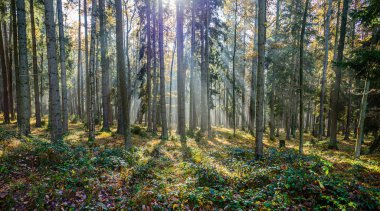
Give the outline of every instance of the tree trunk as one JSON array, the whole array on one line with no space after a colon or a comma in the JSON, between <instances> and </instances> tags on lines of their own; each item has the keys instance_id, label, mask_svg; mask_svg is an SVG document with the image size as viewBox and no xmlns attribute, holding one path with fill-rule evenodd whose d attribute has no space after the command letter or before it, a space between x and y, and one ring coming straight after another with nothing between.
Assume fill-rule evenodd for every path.
<instances>
[{"instance_id":1,"label":"tree trunk","mask_svg":"<svg viewBox=\"0 0 380 211\"><path fill-rule=\"evenodd\" d=\"M323 125L324 117L323 119L324 107L325 92L326 76L328 66L329 42L329 41L330 19L331 15L332 0L328 0L328 6L325 23L325 29L324 33L325 39L325 47L323 69L321 85L320 105L319 124L319 140L322 140L323 132Z\"/></svg>"},{"instance_id":2,"label":"tree trunk","mask_svg":"<svg viewBox=\"0 0 380 211\"><path fill-rule=\"evenodd\" d=\"M148 131L152 131L152 113L151 100L152 102L151 95L151 80L152 82L151 75L151 29L150 31L151 25L150 20L151 16L150 0L146 0L146 4L147 8L146 10L147 22L147 117L148 127Z\"/></svg>"},{"instance_id":3,"label":"tree trunk","mask_svg":"<svg viewBox=\"0 0 380 211\"><path fill-rule=\"evenodd\" d=\"M50 129L52 142L56 142L61 141L62 135L62 130L61 107L59 85L59 81L57 59L56 50L56 34L54 18L53 0L45 0L45 15L46 33L47 51L48 61L49 83L49 111L51 119L49 122L51 127ZM20 66L21 64L21 58L20 60Z\"/></svg>"},{"instance_id":4,"label":"tree trunk","mask_svg":"<svg viewBox=\"0 0 380 211\"><path fill-rule=\"evenodd\" d=\"M237 19L237 0L235 0L235 7L234 14L235 18L234 25L234 44L232 60L233 83L232 87L233 91L232 101L233 103L232 108L233 106L233 134L235 137L236 133L236 99L235 94L236 90L235 89L236 85L235 64L236 52L237 34L237 24L238 26Z\"/></svg>"},{"instance_id":5,"label":"tree trunk","mask_svg":"<svg viewBox=\"0 0 380 211\"><path fill-rule=\"evenodd\" d=\"M258 0L258 55L257 78L257 100L256 105L257 109L256 128L256 144L255 151L257 159L263 157L263 140L264 124L263 120L264 116L264 86L265 78L264 74L265 62L265 51L266 29L265 25L266 15L266 0Z\"/></svg>"},{"instance_id":6,"label":"tree trunk","mask_svg":"<svg viewBox=\"0 0 380 211\"><path fill-rule=\"evenodd\" d=\"M191 47L190 58L190 72L191 70L190 77L190 95L189 116L189 127L190 131L194 131L196 127L196 116L195 95L195 88L194 84L195 76L194 74L195 70L195 44L196 46L195 39L195 25L196 19L195 21L196 0L193 0L192 2L191 17L192 15L191 24Z\"/></svg>"},{"instance_id":7,"label":"tree trunk","mask_svg":"<svg viewBox=\"0 0 380 211\"><path fill-rule=\"evenodd\" d=\"M360 157L361 147L362 142L363 144L364 134L364 130L363 132L364 127L364 123L366 115L367 105L367 98L370 85L370 81L367 79L366 78L365 85L361 105L359 123L358 132L358 136L356 141L355 152L355 157L356 159ZM343 24L343 21L342 22Z\"/></svg>"},{"instance_id":8,"label":"tree trunk","mask_svg":"<svg viewBox=\"0 0 380 211\"><path fill-rule=\"evenodd\" d=\"M90 64L88 72L89 72L89 78L88 76L89 82L89 103L89 110L87 111L89 114L88 129L89 127L89 140L90 142L95 140L95 86L95 50L96 30L97 8L97 2L96 0L92 0L92 9L91 26L90 57Z\"/></svg>"},{"instance_id":9,"label":"tree trunk","mask_svg":"<svg viewBox=\"0 0 380 211\"><path fill-rule=\"evenodd\" d=\"M169 103L169 121L168 125L169 127L169 131L171 134L172 124L172 94L173 78L173 72L174 58L176 50L176 42L174 42L174 44L172 56L171 62L170 75L170 81L169 96L170 94Z\"/></svg>"},{"instance_id":10,"label":"tree trunk","mask_svg":"<svg viewBox=\"0 0 380 211\"><path fill-rule=\"evenodd\" d=\"M304 37L308 11L309 0L306 0L305 8L303 16L303 20L302 24L300 42L300 55L299 74L299 87L300 93L299 91L300 97L300 102L299 107L300 105L299 116L299 153L302 154L303 152L303 132L304 134L303 126L304 122L304 117L303 92L303 67L304 41Z\"/></svg>"},{"instance_id":11,"label":"tree trunk","mask_svg":"<svg viewBox=\"0 0 380 211\"><path fill-rule=\"evenodd\" d=\"M64 134L68 131L68 110L67 95L67 91L66 70L66 58L65 45L64 28L63 23L62 4L62 0L57 0L58 21L59 29L59 33L60 53L60 59L61 73L62 99L62 128Z\"/></svg>"},{"instance_id":12,"label":"tree trunk","mask_svg":"<svg viewBox=\"0 0 380 211\"><path fill-rule=\"evenodd\" d=\"M80 119L81 118L82 119L83 118L82 113L84 101L82 96L83 86L83 81L82 64L82 60L81 33L81 0L78 0L78 5L79 3L78 10L78 23L79 21L78 30L78 61L77 84L77 92L78 102L77 113Z\"/></svg>"},{"instance_id":13,"label":"tree trunk","mask_svg":"<svg viewBox=\"0 0 380 211\"><path fill-rule=\"evenodd\" d=\"M160 74L160 97L161 117L162 135L162 139L165 140L168 138L167 120L166 115L166 99L165 93L166 95L165 86L165 79L164 48L164 37L163 32L164 28L163 21L163 15L162 0L159 0L158 24L159 30L159 44Z\"/></svg>"},{"instance_id":14,"label":"tree trunk","mask_svg":"<svg viewBox=\"0 0 380 211\"><path fill-rule=\"evenodd\" d=\"M208 111L208 100L207 81L207 73L208 69L206 69L205 60L205 52L206 50L205 45L207 34L205 34L205 30L206 26L202 22L201 27L201 36L200 40L201 44L201 130L204 134L208 128L208 121L209 121L207 113ZM204 11L201 10L201 13L203 17L204 15Z\"/></svg>"},{"instance_id":15,"label":"tree trunk","mask_svg":"<svg viewBox=\"0 0 380 211\"><path fill-rule=\"evenodd\" d=\"M0 48L1 64L3 83L3 94L4 114L4 122L5 124L9 124L10 122L10 111L9 106L10 101L9 96L8 73L6 63L6 56L4 48L3 33L2 24L3 26L2 20L0 23Z\"/></svg>"},{"instance_id":16,"label":"tree trunk","mask_svg":"<svg viewBox=\"0 0 380 211\"><path fill-rule=\"evenodd\" d=\"M249 129L252 135L254 135L255 131L256 113L256 102L257 78L257 56L253 56L252 60L252 64L251 83L251 94L250 99L249 116L250 120L249 125ZM255 5L256 11L255 23L254 36L253 45L254 47L254 52L257 48L257 44L258 20L258 4L257 0Z\"/></svg>"},{"instance_id":17,"label":"tree trunk","mask_svg":"<svg viewBox=\"0 0 380 211\"><path fill-rule=\"evenodd\" d=\"M13 35L12 33L13 39L13 46L14 50L13 52L14 68L16 80L16 99L17 119L17 123L19 130L20 135L21 133L21 125L20 107L21 103L20 86L19 67L18 40L17 32L18 32L17 18L16 13L16 0L11 0L11 5L12 21Z\"/></svg>"},{"instance_id":18,"label":"tree trunk","mask_svg":"<svg viewBox=\"0 0 380 211\"><path fill-rule=\"evenodd\" d=\"M90 111L90 92L89 81L90 83L89 76L89 66L88 57L89 59L88 52L88 31L87 12L87 0L84 0L83 8L84 12L84 19L85 41L85 69L86 79L85 77L86 86L85 91L86 89L86 98L85 96L86 101L85 106L86 104L86 119L87 127L89 126L90 116L89 109Z\"/></svg>"},{"instance_id":19,"label":"tree trunk","mask_svg":"<svg viewBox=\"0 0 380 211\"><path fill-rule=\"evenodd\" d=\"M338 110L339 98L340 86L342 74L342 67L340 64L343 60L343 53L345 41L346 28L347 20L348 8L349 10L348 0L344 0L343 7L341 25L340 36L337 55L337 59L336 61L338 65L335 70L335 81L333 89L332 103L331 118L330 139L329 146L330 149L338 149L337 142L337 134Z\"/></svg>"},{"instance_id":20,"label":"tree trunk","mask_svg":"<svg viewBox=\"0 0 380 211\"><path fill-rule=\"evenodd\" d=\"M116 44L117 58L117 68L119 80L119 87L121 99L121 105L122 109L120 109L126 122L125 123L126 126L124 131L125 139L125 149L127 150L131 149L132 146L130 130L129 119L128 98L129 90L127 90L126 81L125 63L125 59L123 47L123 18L122 4L121 0L115 0L116 18L116 40L117 46Z\"/></svg>"},{"instance_id":21,"label":"tree trunk","mask_svg":"<svg viewBox=\"0 0 380 211\"><path fill-rule=\"evenodd\" d=\"M157 132L157 127L158 123L157 118L157 99L158 91L157 72L157 54L156 45L157 47L156 38L156 1L154 1L153 4L152 12L153 20L153 32L152 34L153 38L152 43L153 47L152 51L153 67L153 87L152 112L152 121L153 133L156 134Z\"/></svg>"},{"instance_id":22,"label":"tree trunk","mask_svg":"<svg viewBox=\"0 0 380 211\"><path fill-rule=\"evenodd\" d=\"M35 30L35 26L34 7L34 0L30 0L30 9L31 29L32 40L33 66L33 76L34 80L35 106L36 128L37 127L41 127L41 120L40 101L38 88L38 73L37 56L36 37Z\"/></svg>"},{"instance_id":23,"label":"tree trunk","mask_svg":"<svg viewBox=\"0 0 380 211\"><path fill-rule=\"evenodd\" d=\"M183 0L178 0L177 3L176 9L177 15L177 35L176 33L177 41L177 61L178 75L177 73L178 81L177 85L178 114L178 133L181 137L181 141L185 141L186 137L185 130L185 81L186 73L184 67L183 56L184 48L183 27L184 9L184 5Z\"/></svg>"},{"instance_id":24,"label":"tree trunk","mask_svg":"<svg viewBox=\"0 0 380 211\"><path fill-rule=\"evenodd\" d=\"M103 117L103 126L102 130L105 131L109 131L110 129L110 119L109 117L111 112L110 95L110 87L109 64L107 58L108 47L107 45L106 26L107 18L105 14L105 0L99 0L99 8L100 30L100 36L101 54L101 58L102 80L102 95Z\"/></svg>"}]
</instances>

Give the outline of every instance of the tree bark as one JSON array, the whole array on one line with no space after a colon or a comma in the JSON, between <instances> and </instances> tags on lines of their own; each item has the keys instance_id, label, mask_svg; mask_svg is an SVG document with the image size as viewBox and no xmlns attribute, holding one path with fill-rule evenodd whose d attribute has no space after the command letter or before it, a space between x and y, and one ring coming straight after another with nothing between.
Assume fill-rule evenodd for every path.
<instances>
[{"instance_id":1,"label":"tree bark","mask_svg":"<svg viewBox=\"0 0 380 211\"><path fill-rule=\"evenodd\" d=\"M50 127L51 135L51 141L56 142L61 141L62 137L62 130L61 107L59 85L58 66L57 64L56 34L54 18L53 0L45 0L45 15L46 33L47 51L48 61L49 83L49 99L50 103L49 106L50 116L51 120L48 121L51 123L51 129ZM21 65L21 59L20 62Z\"/></svg>"},{"instance_id":2,"label":"tree bark","mask_svg":"<svg viewBox=\"0 0 380 211\"><path fill-rule=\"evenodd\" d=\"M370 85L370 81L367 79L366 78L365 85L365 86L362 99L360 112L359 123L358 132L358 136L356 141L355 152L355 157L356 159L360 157L361 147L362 142L363 144L364 134L364 130L363 132L364 127L364 123L366 115L367 105L367 98L369 90Z\"/></svg>"},{"instance_id":3,"label":"tree bark","mask_svg":"<svg viewBox=\"0 0 380 211\"><path fill-rule=\"evenodd\" d=\"M165 93L166 95L165 86L165 79L164 48L164 37L163 32L164 28L163 21L163 15L162 0L159 0L158 24L159 32L159 47L160 75L160 101L161 113L162 139L165 140L168 138L167 120L166 115L166 98Z\"/></svg>"},{"instance_id":4,"label":"tree bark","mask_svg":"<svg viewBox=\"0 0 380 211\"><path fill-rule=\"evenodd\" d=\"M87 111L89 114L88 129L89 127L89 141L94 141L95 139L95 94L96 96L95 89L95 50L96 30L97 8L97 2L96 0L92 0L92 11L91 24L90 57L90 64L88 72L89 72L89 78L88 76L89 82L89 102L89 110Z\"/></svg>"},{"instance_id":5,"label":"tree bark","mask_svg":"<svg viewBox=\"0 0 380 211\"><path fill-rule=\"evenodd\" d=\"M251 90L250 100L249 115L250 120L249 125L249 129L252 135L254 135L255 131L256 113L256 103L257 77L257 56L253 56L252 61L251 86L250 84ZM257 44L258 20L258 4L257 0L255 5L256 11L255 23L254 34L254 38L253 42L254 52L257 48Z\"/></svg>"},{"instance_id":6,"label":"tree bark","mask_svg":"<svg viewBox=\"0 0 380 211\"><path fill-rule=\"evenodd\" d=\"M152 82L151 75L151 50L152 52L151 45L151 20L150 22L151 17L151 13L150 0L146 0L146 5L147 7L146 11L147 21L147 119L148 131L152 131L152 108L151 104L152 99L151 94L151 80Z\"/></svg>"},{"instance_id":7,"label":"tree bark","mask_svg":"<svg viewBox=\"0 0 380 211\"><path fill-rule=\"evenodd\" d=\"M62 96L62 127L63 133L69 132L68 131L68 112L67 93L67 89L66 68L66 64L65 39L63 22L62 5L62 0L57 0L58 21L59 29L59 33L60 53L60 58L61 76Z\"/></svg>"},{"instance_id":8,"label":"tree bark","mask_svg":"<svg viewBox=\"0 0 380 211\"><path fill-rule=\"evenodd\" d=\"M257 78L257 100L256 105L257 109L256 128L256 142L255 153L257 158L261 158L263 155L263 143L264 121L264 84L265 78L264 74L265 62L265 51L266 29L265 25L266 15L266 0L258 0L258 55Z\"/></svg>"},{"instance_id":9,"label":"tree bark","mask_svg":"<svg viewBox=\"0 0 380 211\"><path fill-rule=\"evenodd\" d=\"M6 56L4 48L3 33L3 26L2 28L3 23L1 20L0 25L0 48L1 64L3 83L3 94L4 114L4 122L5 124L9 124L10 122L10 110L9 106L10 102L9 96L8 73L6 63Z\"/></svg>"},{"instance_id":10,"label":"tree bark","mask_svg":"<svg viewBox=\"0 0 380 211\"><path fill-rule=\"evenodd\" d=\"M232 67L233 81L232 85L233 93L232 98L233 106L232 104L233 110L233 134L235 137L236 133L236 99L235 94L236 90L236 84L235 65L236 53L237 35L237 24L238 26L237 19L237 0L235 0L235 4L234 17L235 17L234 24L234 44L232 60Z\"/></svg>"},{"instance_id":11,"label":"tree bark","mask_svg":"<svg viewBox=\"0 0 380 211\"><path fill-rule=\"evenodd\" d=\"M344 0L343 7L341 25L340 35L337 55L337 59L336 61L338 65L335 70L335 81L333 89L332 103L331 118L330 139L329 146L330 149L338 149L337 142L337 134L338 110L339 98L340 86L342 74L342 68L341 64L343 60L343 53L345 41L346 27L347 21L348 7L348 0Z\"/></svg>"},{"instance_id":12,"label":"tree bark","mask_svg":"<svg viewBox=\"0 0 380 211\"><path fill-rule=\"evenodd\" d=\"M189 127L190 131L194 131L196 127L197 123L196 116L195 95L195 88L194 83L195 77L194 73L195 69L195 44L196 46L195 39L195 25L196 19L195 21L196 0L192 0L191 18L192 16L191 23L191 47L190 58L190 72L191 70L190 77L190 95L189 116Z\"/></svg>"},{"instance_id":13,"label":"tree bark","mask_svg":"<svg viewBox=\"0 0 380 211\"><path fill-rule=\"evenodd\" d=\"M128 99L129 99L128 95L129 90L127 90L126 82L125 59L123 45L123 16L122 5L121 0L115 0L116 18L116 40L117 46L116 44L117 58L117 69L119 80L119 87L121 99L121 105L122 109L120 109L126 122L125 123L125 130L123 131L125 136L125 149L128 150L132 148L131 136L130 132L129 113Z\"/></svg>"}]
</instances>

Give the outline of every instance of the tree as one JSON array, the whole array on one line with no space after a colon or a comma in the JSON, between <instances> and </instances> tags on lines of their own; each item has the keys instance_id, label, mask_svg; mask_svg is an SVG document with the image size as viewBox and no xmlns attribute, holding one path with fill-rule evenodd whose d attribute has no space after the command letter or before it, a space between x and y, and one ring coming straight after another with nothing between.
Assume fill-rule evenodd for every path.
<instances>
[{"instance_id":1,"label":"tree","mask_svg":"<svg viewBox=\"0 0 380 211\"><path fill-rule=\"evenodd\" d=\"M252 59L252 63L251 84L250 83L251 90L250 101L249 114L249 118L250 120L249 125L249 129L252 135L253 134L255 133L256 111L257 110L256 106L256 102L257 78L257 57L255 54ZM257 48L258 20L258 4L257 0L255 5L256 13L255 18L254 37L253 44L254 50L253 48L254 52Z\"/></svg>"},{"instance_id":2,"label":"tree","mask_svg":"<svg viewBox=\"0 0 380 211\"><path fill-rule=\"evenodd\" d=\"M183 61L184 44L183 31L183 25L184 9L183 0L178 0L177 3L176 8L177 16L177 35L176 33L177 41L177 65L178 79L177 86L178 98L177 96L178 102L178 133L181 137L181 141L185 141L186 137L185 130L185 78L186 74Z\"/></svg>"},{"instance_id":3,"label":"tree","mask_svg":"<svg viewBox=\"0 0 380 211\"><path fill-rule=\"evenodd\" d=\"M147 113L148 127L148 131L151 131L153 127L152 126L152 121L151 94L151 47L151 21L150 22L151 16L150 12L151 14L150 0L146 0L146 4L147 8L146 7L147 27Z\"/></svg>"},{"instance_id":4,"label":"tree","mask_svg":"<svg viewBox=\"0 0 380 211\"><path fill-rule=\"evenodd\" d=\"M68 113L67 92L67 85L66 68L66 64L65 39L63 22L62 5L62 0L57 0L58 21L59 29L59 33L60 53L60 61L61 73L62 99L62 129L64 133L68 131Z\"/></svg>"},{"instance_id":5,"label":"tree","mask_svg":"<svg viewBox=\"0 0 380 211\"><path fill-rule=\"evenodd\" d=\"M197 125L196 111L195 96L195 87L194 83L195 77L194 73L195 71L195 64L196 60L195 55L195 44L196 46L195 39L195 26L196 22L195 18L196 4L196 0L192 0L191 19L191 43L190 58L191 56L190 65L190 98L189 119L189 127L190 131L194 131Z\"/></svg>"},{"instance_id":6,"label":"tree","mask_svg":"<svg viewBox=\"0 0 380 211\"><path fill-rule=\"evenodd\" d=\"M238 27L237 18L237 0L235 0L235 4L234 17L235 17L234 24L234 43L233 52L232 63L233 81L232 90L233 88L233 94L232 98L233 104L233 125L234 137L236 134L236 99L235 95L236 89L236 83L235 66L236 54L237 36L237 25Z\"/></svg>"},{"instance_id":7,"label":"tree","mask_svg":"<svg viewBox=\"0 0 380 211\"><path fill-rule=\"evenodd\" d=\"M110 85L109 68L107 56L108 49L106 33L106 26L107 18L105 14L105 1L103 0L99 0L99 10L100 32L101 58L102 80L102 95L103 117L103 126L102 130L105 131L109 131L110 129L110 120L109 118L111 110L110 100Z\"/></svg>"},{"instance_id":8,"label":"tree","mask_svg":"<svg viewBox=\"0 0 380 211\"><path fill-rule=\"evenodd\" d=\"M265 25L266 15L266 0L258 0L258 53L257 76L257 99L256 106L257 110L256 123L256 144L255 151L257 159L263 157L263 143L264 121L264 84L265 78L264 74L265 62L265 51L266 29Z\"/></svg>"},{"instance_id":9,"label":"tree","mask_svg":"<svg viewBox=\"0 0 380 211\"><path fill-rule=\"evenodd\" d=\"M46 34L47 52L48 62L49 84L49 106L50 116L51 120L49 120L51 126L50 130L51 136L51 140L54 142L60 141L62 137L62 132L61 105L60 98L58 70L56 50L56 34L54 18L53 0L45 0L45 16ZM20 60L20 67L21 65L21 58ZM19 52L22 52L21 48Z\"/></svg>"},{"instance_id":10,"label":"tree","mask_svg":"<svg viewBox=\"0 0 380 211\"><path fill-rule=\"evenodd\" d=\"M77 93L78 97L77 102L78 106L77 107L77 112L79 117L82 118L83 112L83 110L84 100L82 95L83 91L83 82L82 63L82 57L81 30L81 0L78 0L78 23L79 21L78 30L78 62L77 67L78 65L77 80Z\"/></svg>"},{"instance_id":11,"label":"tree","mask_svg":"<svg viewBox=\"0 0 380 211\"><path fill-rule=\"evenodd\" d=\"M36 123L36 127L41 127L41 114L40 107L41 109L40 102L40 98L38 89L39 89L38 71L37 60L37 53L35 27L34 7L34 0L29 0L30 5L30 9L31 29L32 40L33 68L34 86L35 100L35 111Z\"/></svg>"},{"instance_id":12,"label":"tree","mask_svg":"<svg viewBox=\"0 0 380 211\"><path fill-rule=\"evenodd\" d=\"M359 158L360 156L361 150L361 146L363 142L364 136L364 122L366 117L367 103L367 99L370 85L370 81L367 79L366 78L364 89L361 103L360 114L359 123L357 141L356 139L355 154L355 158Z\"/></svg>"},{"instance_id":13,"label":"tree","mask_svg":"<svg viewBox=\"0 0 380 211\"><path fill-rule=\"evenodd\" d=\"M303 94L303 75L304 55L304 37L308 12L308 8L309 0L306 0L304 12L303 17L301 32L300 41L300 55L299 60L300 58L299 71L299 93L300 97L299 112L299 153L302 154L303 152L303 140L304 126L303 128L304 120L304 115Z\"/></svg>"},{"instance_id":14,"label":"tree","mask_svg":"<svg viewBox=\"0 0 380 211\"><path fill-rule=\"evenodd\" d=\"M88 129L89 127L89 141L94 141L95 139L95 86L95 48L96 30L97 8L97 2L96 0L92 0L92 9L91 28L91 32L90 53L90 58L89 77L88 76L89 82L88 81L89 87L89 106L89 110L87 111L89 114Z\"/></svg>"},{"instance_id":15,"label":"tree","mask_svg":"<svg viewBox=\"0 0 380 211\"><path fill-rule=\"evenodd\" d=\"M9 92L8 77L8 73L6 63L6 56L4 46L3 36L3 32L2 28L3 23L1 21L0 26L0 48L1 64L3 83L3 94L4 114L4 123L9 124L10 122L10 104Z\"/></svg>"},{"instance_id":16,"label":"tree","mask_svg":"<svg viewBox=\"0 0 380 211\"><path fill-rule=\"evenodd\" d=\"M17 94L19 99L18 104L18 115L20 116L18 120L20 121L19 126L19 130L22 135L28 136L30 132L30 90L29 85L28 62L27 44L26 23L25 4L24 0L17 0L17 15L18 37L18 48L19 56L18 54L19 61L19 65L17 77L18 77L18 83L16 84L18 92Z\"/></svg>"},{"instance_id":17,"label":"tree","mask_svg":"<svg viewBox=\"0 0 380 211\"><path fill-rule=\"evenodd\" d=\"M332 149L338 149L337 142L337 128L338 114L339 98L340 86L342 75L342 68L341 64L343 60L343 53L345 41L346 29L348 9L348 0L344 0L343 5L341 24L338 49L337 50L337 61L336 59L337 66L335 69L335 79L332 96L331 115L330 137L329 148Z\"/></svg>"},{"instance_id":18,"label":"tree","mask_svg":"<svg viewBox=\"0 0 380 211\"><path fill-rule=\"evenodd\" d=\"M127 90L126 81L125 61L123 45L123 36L124 32L123 27L124 26L123 22L123 18L122 5L121 0L115 0L116 18L116 32L116 37L117 69L118 76L119 82L119 87L121 98L121 108L122 114L125 120L125 129L123 132L125 136L125 149L128 150L132 148L131 136L130 132L129 119L129 111L128 98L129 90Z\"/></svg>"},{"instance_id":19,"label":"tree","mask_svg":"<svg viewBox=\"0 0 380 211\"><path fill-rule=\"evenodd\" d=\"M325 31L324 29L325 42L324 46L325 50L324 55L323 70L321 84L320 106L319 111L319 131L318 136L319 134L319 139L322 140L323 132L323 123L324 119L323 115L324 111L324 102L325 94L326 74L328 65L329 45L329 40L330 20L331 14L332 0L328 0L328 6L325 23Z\"/></svg>"},{"instance_id":20,"label":"tree","mask_svg":"<svg viewBox=\"0 0 380 211\"><path fill-rule=\"evenodd\" d=\"M206 60L207 55L209 55L205 52L209 50L208 49L206 45L208 41L207 25L207 9L204 9L205 6L203 5L201 11L202 19L206 21L203 21L201 25L201 34L200 38L201 44L201 115L201 131L204 132L208 131L208 126L209 122L208 115L208 111L209 105L208 107L209 102L208 89L208 82L207 78L208 72L208 68ZM206 4L208 0L202 0L202 4ZM178 59L178 54L177 57ZM177 66L179 65L178 63Z\"/></svg>"},{"instance_id":21,"label":"tree","mask_svg":"<svg viewBox=\"0 0 380 211\"><path fill-rule=\"evenodd\" d=\"M89 83L89 64L88 57L89 59L88 52L88 31L87 12L87 0L84 0L83 8L84 14L84 19L85 41L85 62L86 86L85 90L86 90L86 113L86 122L89 127L90 115L89 111L90 107L90 93L89 88L90 90Z\"/></svg>"},{"instance_id":22,"label":"tree","mask_svg":"<svg viewBox=\"0 0 380 211\"><path fill-rule=\"evenodd\" d=\"M162 0L159 0L158 24L159 30L159 51L160 71L160 99L161 115L162 135L162 139L164 140L168 138L168 133L167 124L166 113L165 84L165 75L164 54L164 37L163 32L164 28L163 21L163 15Z\"/></svg>"}]
</instances>

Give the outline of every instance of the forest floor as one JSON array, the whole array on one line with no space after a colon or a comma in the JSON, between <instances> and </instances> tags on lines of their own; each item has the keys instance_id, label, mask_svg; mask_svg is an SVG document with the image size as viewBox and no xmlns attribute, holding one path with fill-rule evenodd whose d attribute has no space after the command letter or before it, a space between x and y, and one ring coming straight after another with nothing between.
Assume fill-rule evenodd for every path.
<instances>
[{"instance_id":1,"label":"forest floor","mask_svg":"<svg viewBox=\"0 0 380 211\"><path fill-rule=\"evenodd\" d=\"M301 208L380 210L380 154L367 155L369 140L365 141L363 148L364 154L359 161L353 159L355 141L339 141L339 150L327 150L327 140L318 141L309 134L305 134L305 155L297 154L298 140L287 141L285 149L278 149L278 140L271 141L265 136L265 154L262 160L254 160L254 138L246 132L238 130L235 137L231 129L213 127L214 135L210 140L195 133L193 138L189 135L187 142L180 142L176 135L165 141L161 141L158 136L151 136L143 127L133 126L133 152L123 151L123 136L116 134L115 129L110 132L97 132L95 143L89 143L84 125L80 123L70 123L68 133L63 144L53 145L49 143L47 127L35 128L32 121L32 136L19 139L16 134L16 124L0 125L0 210L15 209L71 209L118 209L159 210L163 209L176 210L207 210L222 209L231 210Z\"/></svg>"}]
</instances>

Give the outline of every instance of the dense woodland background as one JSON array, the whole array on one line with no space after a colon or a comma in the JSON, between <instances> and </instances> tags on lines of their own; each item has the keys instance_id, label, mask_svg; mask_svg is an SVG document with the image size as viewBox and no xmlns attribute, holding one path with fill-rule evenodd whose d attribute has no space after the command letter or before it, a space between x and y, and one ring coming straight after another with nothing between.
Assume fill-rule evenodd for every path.
<instances>
[{"instance_id":1,"label":"dense woodland background","mask_svg":"<svg viewBox=\"0 0 380 211\"><path fill-rule=\"evenodd\" d=\"M354 209L373 210L380 209L379 179L380 123L380 4L377 0L113 0L0 0L0 119L3 123L0 127L0 186L0 208L81 208L114 209L127 208L147 210L154 209L234 209L289 208ZM35 178L43 178L41 184L36 184Z\"/></svg>"}]
</instances>

